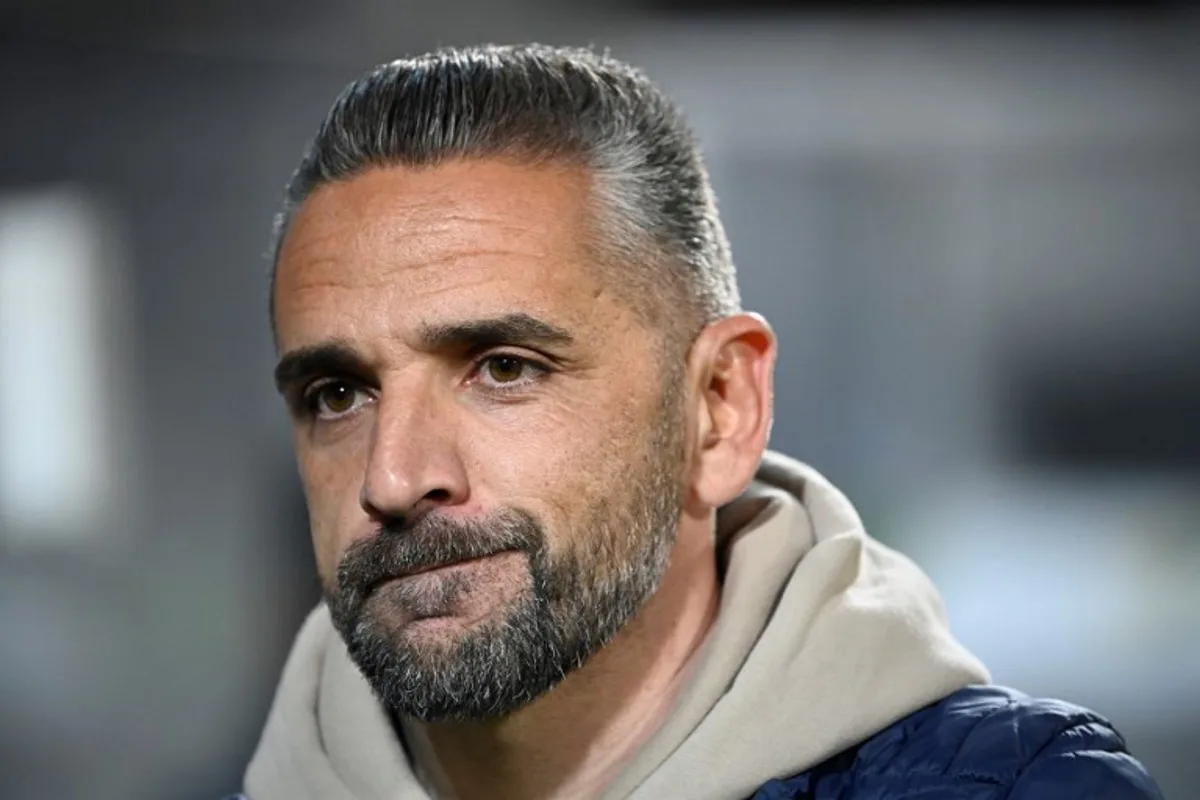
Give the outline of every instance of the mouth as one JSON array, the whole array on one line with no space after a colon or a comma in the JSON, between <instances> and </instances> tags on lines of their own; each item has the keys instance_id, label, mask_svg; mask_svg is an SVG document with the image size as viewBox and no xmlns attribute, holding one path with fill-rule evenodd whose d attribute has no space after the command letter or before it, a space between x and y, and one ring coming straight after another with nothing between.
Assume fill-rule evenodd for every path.
<instances>
[{"instance_id":1,"label":"mouth","mask_svg":"<svg viewBox=\"0 0 1200 800\"><path fill-rule=\"evenodd\" d=\"M422 566L411 570L402 571L386 577L377 583L373 588L377 589L389 584L421 576L431 575L452 570L467 569L484 564L496 558L521 552L514 549L498 551L477 557Z\"/></svg>"},{"instance_id":2,"label":"mouth","mask_svg":"<svg viewBox=\"0 0 1200 800\"><path fill-rule=\"evenodd\" d=\"M521 570L524 552L518 549L510 549L472 558L426 565L417 568L395 573L375 583L361 600L364 611L370 605L372 613L401 627L422 623L423 628L431 620L450 620L454 626L471 625L493 613L513 592L514 579Z\"/></svg>"}]
</instances>

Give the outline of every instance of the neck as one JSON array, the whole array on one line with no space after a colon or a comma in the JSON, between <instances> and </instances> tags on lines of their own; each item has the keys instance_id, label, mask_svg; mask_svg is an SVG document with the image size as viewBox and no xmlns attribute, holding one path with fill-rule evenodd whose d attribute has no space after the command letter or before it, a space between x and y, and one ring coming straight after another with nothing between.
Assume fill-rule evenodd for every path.
<instances>
[{"instance_id":1,"label":"neck","mask_svg":"<svg viewBox=\"0 0 1200 800\"><path fill-rule=\"evenodd\" d=\"M483 723L405 723L405 733L420 772L436 776L443 789L457 799L500 798L519 800L597 796L667 717L691 660L716 616L720 592L711 522L689 518L682 521L670 563L655 594L612 642L535 703L500 720Z\"/></svg>"}]
</instances>

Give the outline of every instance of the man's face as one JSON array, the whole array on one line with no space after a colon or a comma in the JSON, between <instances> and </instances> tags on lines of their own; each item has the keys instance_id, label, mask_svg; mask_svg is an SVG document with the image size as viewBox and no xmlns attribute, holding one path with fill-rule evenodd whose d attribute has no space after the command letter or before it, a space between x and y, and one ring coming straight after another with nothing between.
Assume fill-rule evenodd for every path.
<instances>
[{"instance_id":1,"label":"man's face","mask_svg":"<svg viewBox=\"0 0 1200 800\"><path fill-rule=\"evenodd\" d=\"M685 458L682 357L664 358L662 342L604 280L587 255L588 208L585 178L576 172L484 161L451 163L431 169L381 168L315 191L296 214L281 249L275 287L276 335L282 357L278 376L293 415L295 447L308 502L317 563L332 616L358 665L392 710L424 719L484 719L509 713L538 697L610 640L654 592L668 560L681 508Z\"/></svg>"}]
</instances>

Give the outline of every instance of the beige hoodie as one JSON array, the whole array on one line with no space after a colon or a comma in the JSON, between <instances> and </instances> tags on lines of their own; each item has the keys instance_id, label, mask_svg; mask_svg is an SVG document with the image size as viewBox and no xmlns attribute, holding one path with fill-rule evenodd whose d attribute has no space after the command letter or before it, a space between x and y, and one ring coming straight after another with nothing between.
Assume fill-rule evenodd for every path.
<instances>
[{"instance_id":1,"label":"beige hoodie","mask_svg":"<svg viewBox=\"0 0 1200 800\"><path fill-rule=\"evenodd\" d=\"M906 558L869 538L849 501L813 469L781 455L767 453L751 488L717 515L723 586L719 615L668 718L608 788L604 798L727 800L749 797L766 780L801 773L908 714L967 685L988 682L987 670L950 635L940 597L926 576ZM263 736L245 777L249 800L428 800L388 719L350 659L323 606L303 626L285 668Z\"/></svg>"}]
</instances>

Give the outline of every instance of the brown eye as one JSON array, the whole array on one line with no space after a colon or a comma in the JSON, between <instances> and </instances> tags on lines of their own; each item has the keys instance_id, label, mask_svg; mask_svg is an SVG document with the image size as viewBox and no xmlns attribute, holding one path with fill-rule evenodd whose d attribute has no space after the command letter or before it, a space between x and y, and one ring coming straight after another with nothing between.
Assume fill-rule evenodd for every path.
<instances>
[{"instance_id":1,"label":"brown eye","mask_svg":"<svg viewBox=\"0 0 1200 800\"><path fill-rule=\"evenodd\" d=\"M488 360L486 371L490 379L497 384L513 383L521 379L527 363L519 358L508 356L497 356Z\"/></svg>"},{"instance_id":2,"label":"brown eye","mask_svg":"<svg viewBox=\"0 0 1200 800\"><path fill-rule=\"evenodd\" d=\"M324 415L338 416L353 410L357 393L355 387L343 382L334 382L321 387L315 392L314 401L316 411Z\"/></svg>"}]
</instances>

